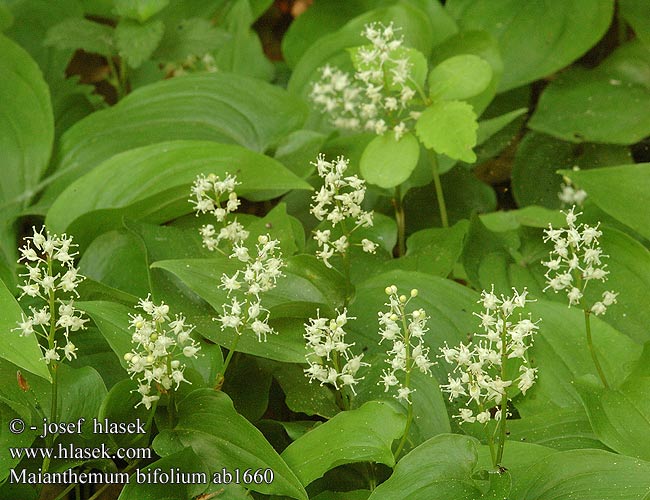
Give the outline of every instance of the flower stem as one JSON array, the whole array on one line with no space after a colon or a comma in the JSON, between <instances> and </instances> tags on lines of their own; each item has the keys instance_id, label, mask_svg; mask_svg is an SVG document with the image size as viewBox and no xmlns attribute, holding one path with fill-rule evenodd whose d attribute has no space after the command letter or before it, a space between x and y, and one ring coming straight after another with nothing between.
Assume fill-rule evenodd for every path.
<instances>
[{"instance_id":1,"label":"flower stem","mask_svg":"<svg viewBox=\"0 0 650 500\"><path fill-rule=\"evenodd\" d=\"M499 427L498 447L496 457L495 466L501 465L505 446L506 432L507 404L508 400L506 388L504 386L500 407L500 419L498 423ZM506 380L507 345L507 323L506 318L502 315L503 325L501 335L501 380Z\"/></svg>"},{"instance_id":2,"label":"flower stem","mask_svg":"<svg viewBox=\"0 0 650 500\"><path fill-rule=\"evenodd\" d=\"M447 210L442 187L438 170L438 165L437 158L435 152L431 151L430 150L429 154L435 188L436 192L436 196L440 213L441 221L443 227L448 228L449 226Z\"/></svg>"},{"instance_id":3,"label":"flower stem","mask_svg":"<svg viewBox=\"0 0 650 500\"><path fill-rule=\"evenodd\" d=\"M404 341L406 352L406 363L405 370L406 374L405 379L405 387L410 390L410 379L412 366L412 362L410 348L410 331L409 331L406 319L406 313L404 305L400 305L400 314L402 322L402 326L404 333ZM396 461L398 460L409 434L411 425L413 418L413 407L412 402L407 402L408 407L407 410L407 419L403 436L394 454Z\"/></svg>"},{"instance_id":4,"label":"flower stem","mask_svg":"<svg viewBox=\"0 0 650 500\"><path fill-rule=\"evenodd\" d=\"M231 347L220 372L216 377L215 386L215 390L221 390L222 387L225 380L225 374L237 347L240 336L238 332L235 332L235 339Z\"/></svg>"},{"instance_id":5,"label":"flower stem","mask_svg":"<svg viewBox=\"0 0 650 500\"><path fill-rule=\"evenodd\" d=\"M585 309L584 313L586 334L588 347L593 361L599 376L603 385L607 389L611 388L610 387L607 381L603 370L598 359L593 342L591 330L590 319L590 311Z\"/></svg>"},{"instance_id":6,"label":"flower stem","mask_svg":"<svg viewBox=\"0 0 650 500\"><path fill-rule=\"evenodd\" d=\"M401 198L401 190L399 185L395 187L394 199L393 202L395 210L395 215L398 231L398 239L397 256L400 257L404 255L406 251L405 238L405 213Z\"/></svg>"},{"instance_id":7,"label":"flower stem","mask_svg":"<svg viewBox=\"0 0 650 500\"><path fill-rule=\"evenodd\" d=\"M50 418L50 422L56 422L57 416L58 394L58 363L52 360L48 367L52 379L51 386L51 395ZM55 303L55 295L54 290L50 290L48 294L48 302L50 313L50 324L49 333L47 339L48 345L48 349L55 349L56 322ZM44 458L42 466L42 471L47 473L50 463L50 456ZM53 271L52 266L52 260L49 256L47 260L48 271L48 275L52 276ZM56 436L51 434L47 438L48 446L52 446Z\"/></svg>"}]
</instances>

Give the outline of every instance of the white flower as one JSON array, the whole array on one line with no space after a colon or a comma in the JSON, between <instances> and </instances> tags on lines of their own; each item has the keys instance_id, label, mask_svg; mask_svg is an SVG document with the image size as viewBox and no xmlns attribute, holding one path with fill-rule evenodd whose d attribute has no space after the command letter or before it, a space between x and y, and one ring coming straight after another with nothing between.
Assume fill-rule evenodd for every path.
<instances>
[{"instance_id":1,"label":"white flower","mask_svg":"<svg viewBox=\"0 0 650 500\"><path fill-rule=\"evenodd\" d=\"M314 238L319 248L316 252L316 256L325 263L326 267L332 267L329 261L335 253L342 256L347 254L350 244L351 234L360 227L372 226L373 214L362 209L361 205L364 201L366 189L364 181L355 175L351 176L345 176L349 161L341 156L331 162L326 160L324 154L319 154L315 163L311 163L316 167L318 175L323 179L324 184L312 198L313 202L309 211L320 221L327 220L331 223L332 229L319 229L314 232ZM378 245L364 237L361 243L362 248L366 252L374 253ZM343 234L336 239L332 241L332 231L338 226Z\"/></svg>"},{"instance_id":2,"label":"white flower","mask_svg":"<svg viewBox=\"0 0 650 500\"><path fill-rule=\"evenodd\" d=\"M345 309L341 312L337 311L337 318L331 319L318 317L309 319L309 323L304 324L305 331L304 335L307 350L306 359L309 366L304 372L311 382L315 380L322 384L331 384L336 388L349 387L356 394L354 387L360 379L356 376L359 369L363 366L370 366L362 360L364 355L353 356L350 348L355 344L346 344L345 339L346 333L343 328L349 319L356 319L347 316L347 310Z\"/></svg>"},{"instance_id":3,"label":"white flower","mask_svg":"<svg viewBox=\"0 0 650 500\"><path fill-rule=\"evenodd\" d=\"M428 318L424 309L417 309L410 313L405 310L409 302L418 295L417 289L411 290L410 297L399 295L397 287L393 285L384 289L390 300L385 304L389 310L378 313L380 329L380 345L385 339L393 343L391 349L387 350L389 369L385 371L379 384L383 383L386 391L391 387L400 384L395 397L410 404L409 396L414 390L405 384L401 384L397 375L403 372L407 381L411 372L416 369L423 373L431 375L430 367L434 364L429 360L429 348L423 342L422 338L428 330L426 323ZM406 324L406 329L403 328L402 324Z\"/></svg>"},{"instance_id":4,"label":"white flower","mask_svg":"<svg viewBox=\"0 0 650 500\"><path fill-rule=\"evenodd\" d=\"M352 76L328 65L320 68L320 80L313 83L310 98L317 108L329 115L332 124L341 128L356 130L371 130L379 136L392 129L397 141L407 132L417 118L409 108L416 93L411 87L413 78L411 75L412 65L402 48L403 39L395 34L400 30L391 24L369 23L364 27L362 34L371 43L351 50L356 61L356 73Z\"/></svg>"},{"instance_id":5,"label":"white flower","mask_svg":"<svg viewBox=\"0 0 650 500\"><path fill-rule=\"evenodd\" d=\"M130 316L130 328L133 329L132 342L135 346L134 350L125 354L124 358L127 363L127 370L133 379L138 374L137 380L139 385L137 391L143 397L136 407L143 404L148 410L154 401L159 399L158 394L150 395L152 387L156 387L156 392L160 391L165 392L171 389L175 382L177 390L181 382L191 383L184 378L184 366L178 358L182 356L195 358L200 349L200 345L192 339L190 335L194 327L186 323L186 317L177 314L171 321L169 306L163 303L156 304L148 297L139 301L138 307L144 311L146 316L139 313Z\"/></svg>"},{"instance_id":6,"label":"white flower","mask_svg":"<svg viewBox=\"0 0 650 500\"><path fill-rule=\"evenodd\" d=\"M234 190L239 183L234 175L226 174L223 180L215 174L198 175L192 186L191 192L194 197L189 200L194 206L197 215L207 213L211 213L222 226L218 233L212 224L203 225L199 231L205 247L212 251L217 249L221 241L226 240L234 244L245 240L249 234L238 221L226 222L226 217L237 210L241 204Z\"/></svg>"},{"instance_id":7,"label":"white flower","mask_svg":"<svg viewBox=\"0 0 650 500\"><path fill-rule=\"evenodd\" d=\"M520 391L525 394L535 381L537 369L529 366L527 351L531 345L538 328L537 323L515 311L524 308L531 300L527 298L527 290L520 293L513 288L513 296L498 296L492 291L483 291L479 302L486 308L483 313L473 313L481 319L482 333L475 333L473 343L466 345L462 343L456 348L449 348L446 344L441 350L441 357L454 366L448 377L448 383L439 385L442 391L448 393L450 402L460 398L465 398L465 408L461 408L457 416L461 422L477 422L485 424L492 418L488 408L503 405L504 398L508 398L508 388L516 384ZM503 370L502 359L520 359L520 376L512 380L501 379ZM501 417L498 411L493 419L497 420ZM472 407L478 410L476 415Z\"/></svg>"},{"instance_id":8,"label":"white flower","mask_svg":"<svg viewBox=\"0 0 650 500\"><path fill-rule=\"evenodd\" d=\"M598 240L602 235L598 225L594 227L577 222L580 213L575 213L575 206L565 213L567 227L558 229L551 226L545 231L544 243L549 241L555 246L551 252L549 261L541 262L548 269L545 275L547 285L544 290L551 289L556 292L565 291L569 302L569 306L578 306L597 315L603 315L606 311L607 307L615 303L618 294L612 291L604 292L603 300L595 303L590 306L583 303L585 290L591 280L605 281L609 273L606 269L606 264L602 264L602 259L609 256L603 254Z\"/></svg>"}]
</instances>

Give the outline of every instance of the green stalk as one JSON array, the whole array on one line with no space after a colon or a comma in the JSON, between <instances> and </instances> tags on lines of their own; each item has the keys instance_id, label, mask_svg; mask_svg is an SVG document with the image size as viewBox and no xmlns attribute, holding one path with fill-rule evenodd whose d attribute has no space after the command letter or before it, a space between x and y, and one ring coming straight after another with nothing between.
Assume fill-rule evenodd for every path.
<instances>
[{"instance_id":1,"label":"green stalk","mask_svg":"<svg viewBox=\"0 0 650 500\"><path fill-rule=\"evenodd\" d=\"M401 198L401 190L399 185L395 187L394 200L395 215L398 231L398 257L404 256L406 252L405 235L405 213Z\"/></svg>"},{"instance_id":2,"label":"green stalk","mask_svg":"<svg viewBox=\"0 0 650 500\"><path fill-rule=\"evenodd\" d=\"M433 177L438 205L440 213L442 226L445 228L449 227L448 217L446 205L444 197L444 193L442 187L438 170L438 165L437 158L435 152L431 151L430 150L429 154L432 170Z\"/></svg>"},{"instance_id":3,"label":"green stalk","mask_svg":"<svg viewBox=\"0 0 650 500\"><path fill-rule=\"evenodd\" d=\"M405 386L410 389L410 378L412 366L412 362L410 350L410 337L407 323L406 322L406 317L404 305L400 305L400 313L402 321L402 325L404 332L404 341L406 352L406 367ZM396 460L397 461L402 450L408 438L413 417L413 407L412 403L408 403L407 414L407 420L404 433L394 455Z\"/></svg>"},{"instance_id":4,"label":"green stalk","mask_svg":"<svg viewBox=\"0 0 650 500\"><path fill-rule=\"evenodd\" d=\"M58 363L52 361L48 366L52 379L51 388L52 386L51 395L50 422L56 422L57 416L58 394ZM50 327L47 339L49 349L53 349L55 346L56 322L55 305L55 295L54 290L50 290L48 294L48 301L50 312ZM42 472L48 472L51 460L49 456L44 458L42 466ZM46 442L50 448L53 444L56 436L50 434ZM52 260L48 257L47 263L48 267L48 276L52 276Z\"/></svg>"},{"instance_id":5,"label":"green stalk","mask_svg":"<svg viewBox=\"0 0 650 500\"><path fill-rule=\"evenodd\" d=\"M610 388L603 370L598 359L593 342L590 323L590 311L585 309L584 312L585 323L587 342L590 353L595 366L602 383L605 388L608 389Z\"/></svg>"},{"instance_id":6,"label":"green stalk","mask_svg":"<svg viewBox=\"0 0 650 500\"><path fill-rule=\"evenodd\" d=\"M501 465L505 446L506 432L507 402L508 402L507 391L504 387L504 393L501 400L501 417L499 423L499 440L495 466ZM507 346L507 323L504 317L503 319L503 326L501 334L502 349L501 356L501 380L506 380Z\"/></svg>"},{"instance_id":7,"label":"green stalk","mask_svg":"<svg viewBox=\"0 0 650 500\"><path fill-rule=\"evenodd\" d=\"M234 341L225 360L221 370L219 374L217 375L215 383L215 390L220 390L225 380L225 374L237 347L240 336L238 332L236 332Z\"/></svg>"}]
</instances>

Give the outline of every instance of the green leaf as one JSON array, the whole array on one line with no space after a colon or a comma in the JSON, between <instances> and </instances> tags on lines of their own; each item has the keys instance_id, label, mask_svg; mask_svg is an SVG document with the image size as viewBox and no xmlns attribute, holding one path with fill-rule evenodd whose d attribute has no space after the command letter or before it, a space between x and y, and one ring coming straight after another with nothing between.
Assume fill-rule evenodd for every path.
<instances>
[{"instance_id":1,"label":"green leaf","mask_svg":"<svg viewBox=\"0 0 650 500\"><path fill-rule=\"evenodd\" d=\"M14 16L6 5L0 3L0 32L1 32L8 28L13 24L14 20Z\"/></svg>"},{"instance_id":2,"label":"green leaf","mask_svg":"<svg viewBox=\"0 0 650 500\"><path fill-rule=\"evenodd\" d=\"M5 425L0 426L0 445L5 449L12 447L28 447L32 444L38 433L31 432L29 428L31 424L37 422L32 422L32 413L30 409L24 405L6 398L0 396L0 418ZM0 481L4 481L10 473L9 471L19 463L20 458L14 459L10 453L3 453L0 457ZM9 430L9 425L6 425L14 419L21 419L28 430L26 432L15 434Z\"/></svg>"},{"instance_id":3,"label":"green leaf","mask_svg":"<svg viewBox=\"0 0 650 500\"><path fill-rule=\"evenodd\" d=\"M259 78L269 82L274 76L274 66L264 52L259 36L251 27L255 21L249 0L236 0L223 20L223 25L229 34L228 40L213 53L216 66L219 70Z\"/></svg>"},{"instance_id":4,"label":"green leaf","mask_svg":"<svg viewBox=\"0 0 650 500\"><path fill-rule=\"evenodd\" d=\"M461 255L465 238L469 225L467 221L461 221L450 228L436 228L420 230L410 235L407 241L407 252L404 258L389 260L383 268L384 270L397 269L412 271L417 271L438 276L445 277L449 275Z\"/></svg>"},{"instance_id":5,"label":"green leaf","mask_svg":"<svg viewBox=\"0 0 650 500\"><path fill-rule=\"evenodd\" d=\"M476 144L478 124L476 115L469 104L458 101L441 101L431 105L423 111L416 124L416 132L419 138L426 147L433 150L437 153L442 153L452 158L462 160L468 163L473 163L477 159L472 149Z\"/></svg>"},{"instance_id":6,"label":"green leaf","mask_svg":"<svg viewBox=\"0 0 650 500\"><path fill-rule=\"evenodd\" d=\"M582 379L578 388L583 400L591 425L599 439L606 445L613 450L624 455L640 458L646 460L650 459L650 371L648 362L650 358L650 343L647 343L637 367L619 387L606 389L595 379Z\"/></svg>"},{"instance_id":7,"label":"green leaf","mask_svg":"<svg viewBox=\"0 0 650 500\"><path fill-rule=\"evenodd\" d=\"M534 205L539 205L551 208L560 208L561 204L558 194L561 189L562 177L556 173L558 169L563 168L568 170L576 166L582 169L588 169L612 165L620 165L633 160L628 148L620 146L588 143L584 143L578 146L537 132L528 132L517 148L512 173L512 184L513 194L519 206ZM536 178L536 182L529 181ZM578 187L585 189L578 183Z\"/></svg>"},{"instance_id":8,"label":"green leaf","mask_svg":"<svg viewBox=\"0 0 650 500\"><path fill-rule=\"evenodd\" d=\"M568 0L550 7L545 0L532 0L525 2L510 0L495 2L491 0L452 0L446 3L446 8L466 30L482 29L489 32L498 39L505 69L498 91L505 91L539 79L565 67L584 54L601 39L610 25L614 9L612 0Z\"/></svg>"},{"instance_id":9,"label":"green leaf","mask_svg":"<svg viewBox=\"0 0 650 500\"><path fill-rule=\"evenodd\" d=\"M140 393L137 392L138 384L136 381L129 379L122 380L112 387L102 402L97 415L98 421L103 422L105 418L112 422L135 422L138 418L143 424L147 424L150 420L151 411L147 410L144 405L140 405L136 408L142 399ZM120 447L147 446L151 430L151 425L146 425L147 434L112 434L108 437L110 441Z\"/></svg>"},{"instance_id":10,"label":"green leaf","mask_svg":"<svg viewBox=\"0 0 650 500\"><path fill-rule=\"evenodd\" d=\"M594 432L587 416L582 408L573 406L566 408L555 408L528 415L519 419L512 419L507 421L507 428L509 439L506 449L506 456L510 456L510 443L519 442L533 443L560 450L566 450L580 448L591 448L596 449L605 447L599 440Z\"/></svg>"},{"instance_id":11,"label":"green leaf","mask_svg":"<svg viewBox=\"0 0 650 500\"><path fill-rule=\"evenodd\" d=\"M399 185L408 179L415 168L417 164L420 152L418 141L411 133L407 133L397 141L391 132L374 138L366 148L361 158L360 166L361 174L369 183L378 185L383 188L392 188Z\"/></svg>"},{"instance_id":12,"label":"green leaf","mask_svg":"<svg viewBox=\"0 0 650 500\"><path fill-rule=\"evenodd\" d=\"M303 413L307 415L318 415L327 418L331 418L337 414L340 410L336 404L333 392L329 387L317 384L310 383L303 370L304 365L290 364L277 365L273 371L273 375L281 387L286 396L285 402L288 408L297 413Z\"/></svg>"},{"instance_id":13,"label":"green leaf","mask_svg":"<svg viewBox=\"0 0 650 500\"><path fill-rule=\"evenodd\" d=\"M469 54L465 54L452 57L443 61L430 71L428 78L430 97L435 100L464 100L477 95L487 88L492 78L492 69L489 63L477 56Z\"/></svg>"},{"instance_id":14,"label":"green leaf","mask_svg":"<svg viewBox=\"0 0 650 500\"><path fill-rule=\"evenodd\" d=\"M275 360L296 363L303 363L305 354L303 334L304 330L303 325L309 317L314 317L317 308L326 306L339 307L343 302L341 278L339 274L327 268L313 257L304 255L288 259L288 265L284 270L286 277L279 280L276 288L265 295L264 305L271 310L271 324L279 334L269 336L266 342L260 343L254 335L245 334L238 339L237 351ZM178 278L194 292L210 304L216 312L221 313L223 304L227 301L225 290L217 288L223 273L232 273L237 265L230 259L222 257L213 259L189 259L158 261L151 266L155 269L164 269ZM212 322L212 327L204 330L200 328L201 333L212 341L229 348L232 344L236 334L230 329L222 331Z\"/></svg>"},{"instance_id":15,"label":"green leaf","mask_svg":"<svg viewBox=\"0 0 650 500\"><path fill-rule=\"evenodd\" d=\"M547 86L541 95L534 114L528 124L531 129L549 134L561 139L573 142L581 142L586 141L625 145L634 144L650 134L650 89L647 82L647 74L650 69L650 48L635 40L619 47L598 67L592 70L576 67L562 73L557 79Z\"/></svg>"},{"instance_id":16,"label":"green leaf","mask_svg":"<svg viewBox=\"0 0 650 500\"><path fill-rule=\"evenodd\" d=\"M576 184L587 191L589 198L605 212L650 240L650 214L647 209L647 200L650 195L650 162L633 165L627 165L583 171L575 171L563 170L558 172L568 177Z\"/></svg>"},{"instance_id":17,"label":"green leaf","mask_svg":"<svg viewBox=\"0 0 650 500\"><path fill-rule=\"evenodd\" d=\"M21 336L18 331L12 331L22 319L22 310L4 283L0 281L0 332L0 358L5 359L30 372L49 381L51 377L46 364L41 360L42 353L35 335Z\"/></svg>"},{"instance_id":18,"label":"green leaf","mask_svg":"<svg viewBox=\"0 0 650 500\"><path fill-rule=\"evenodd\" d=\"M109 57L115 54L114 29L109 26L84 19L80 19L70 18L54 26L48 30L44 42L45 46L53 46L61 50L68 49L76 50L81 49L87 52L94 53Z\"/></svg>"},{"instance_id":19,"label":"green leaf","mask_svg":"<svg viewBox=\"0 0 650 500\"><path fill-rule=\"evenodd\" d=\"M618 4L621 16L633 29L637 37L643 41L648 46L650 46L650 4L644 0L620 0Z\"/></svg>"},{"instance_id":20,"label":"green leaf","mask_svg":"<svg viewBox=\"0 0 650 500\"><path fill-rule=\"evenodd\" d=\"M0 149L2 153L0 168L3 173L0 185L0 263L1 275L10 279L16 258L16 239L13 224L20 209L25 207L34 194L33 190L47 166L53 141L54 130L49 91L42 74L34 60L20 47L0 33L0 75L0 97L3 103L0 112Z\"/></svg>"},{"instance_id":21,"label":"green leaf","mask_svg":"<svg viewBox=\"0 0 650 500\"><path fill-rule=\"evenodd\" d=\"M391 448L393 441L401 436L404 431L405 417L388 404L380 402L369 402L357 409L340 413L327 422L315 428L295 441L282 453L282 457L299 479L306 486L332 468L349 463L369 461L393 466L395 462Z\"/></svg>"},{"instance_id":22,"label":"green leaf","mask_svg":"<svg viewBox=\"0 0 650 500\"><path fill-rule=\"evenodd\" d=\"M520 500L545 500L560 499L583 500L605 499L610 500L644 500L648 492L648 483L647 479L650 474L650 463L624 456L599 450L573 450L550 454L517 476L511 492L511 497Z\"/></svg>"},{"instance_id":23,"label":"green leaf","mask_svg":"<svg viewBox=\"0 0 650 500\"><path fill-rule=\"evenodd\" d=\"M373 490L369 500L401 500L405 498L424 498L432 500L466 500L483 498L477 482L471 479L478 460L477 451L477 443L473 438L454 434L444 434L432 438L416 448L398 462L390 478ZM509 492L505 491L502 498L506 498Z\"/></svg>"},{"instance_id":24,"label":"green leaf","mask_svg":"<svg viewBox=\"0 0 650 500\"><path fill-rule=\"evenodd\" d=\"M120 494L118 500L157 500L195 498L206 490L208 484L212 483L212 478L207 467L190 448L185 448L147 465L146 469L142 470L141 474L145 474L149 471L157 471L168 474L172 471L180 471L184 476L193 478L188 483L180 482L168 482L149 480L146 475L143 480L137 477L137 472L132 475Z\"/></svg>"},{"instance_id":25,"label":"green leaf","mask_svg":"<svg viewBox=\"0 0 650 500\"><path fill-rule=\"evenodd\" d=\"M169 4L169 0L113 0L116 12L120 16L135 20L143 23L166 7Z\"/></svg>"},{"instance_id":26,"label":"green leaf","mask_svg":"<svg viewBox=\"0 0 650 500\"><path fill-rule=\"evenodd\" d=\"M141 146L181 139L205 140L238 144L257 152L262 152L302 124L305 110L304 105L279 88L254 79L223 73L189 75L152 84L138 89L111 108L94 113L77 123L62 136L56 171L62 176L50 185L43 201L50 202L76 179L117 153Z\"/></svg>"},{"instance_id":27,"label":"green leaf","mask_svg":"<svg viewBox=\"0 0 650 500\"><path fill-rule=\"evenodd\" d=\"M177 141L161 143L125 152L111 158L70 185L56 200L50 209L46 221L50 230L57 232L69 231L84 237L79 239L80 244L86 244L101 232L120 226L123 216L159 223L194 211L192 205L187 201L190 195L190 187L198 174L214 173L222 177L227 173L237 173L238 179L242 184L237 190L241 196L255 200L266 199L290 189L307 189L311 187L273 159L237 146L204 141ZM102 221L101 226L97 224L98 219Z\"/></svg>"},{"instance_id":28,"label":"green leaf","mask_svg":"<svg viewBox=\"0 0 650 500\"><path fill-rule=\"evenodd\" d=\"M206 389L201 389L193 392L178 404L178 423L173 430L164 430L154 439L153 446L158 454L165 456L190 446L205 468L212 473L226 469L231 471L235 469L245 470L250 468L254 470L271 468L274 473L273 483L248 484L247 487L262 494L284 495L299 499L307 499L306 492L292 471L257 429L243 417L236 412L231 401L225 393Z\"/></svg>"},{"instance_id":29,"label":"green leaf","mask_svg":"<svg viewBox=\"0 0 650 500\"><path fill-rule=\"evenodd\" d=\"M223 29L213 26L209 20L200 18L182 19L178 24L167 29L153 55L155 59L167 62L183 62L190 56L201 56L212 51L225 43L229 36Z\"/></svg>"},{"instance_id":30,"label":"green leaf","mask_svg":"<svg viewBox=\"0 0 650 500\"><path fill-rule=\"evenodd\" d=\"M161 20L152 21L142 24L136 21L131 21L126 19L120 21L115 30L115 41L120 57L124 58L131 68L137 68L146 60L151 56L162 38L164 30L164 26Z\"/></svg>"},{"instance_id":31,"label":"green leaf","mask_svg":"<svg viewBox=\"0 0 650 500\"><path fill-rule=\"evenodd\" d=\"M542 318L531 352L531 357L539 368L538 379L535 386L516 404L522 415L529 415L549 409L549 404L564 408L579 405L581 401L575 386L577 380L583 375L596 373L586 342L583 312L559 303L539 300L526 306L533 319ZM594 347L608 381L614 386L622 381L638 358L638 345L606 323L594 317L591 322Z\"/></svg>"}]
</instances>

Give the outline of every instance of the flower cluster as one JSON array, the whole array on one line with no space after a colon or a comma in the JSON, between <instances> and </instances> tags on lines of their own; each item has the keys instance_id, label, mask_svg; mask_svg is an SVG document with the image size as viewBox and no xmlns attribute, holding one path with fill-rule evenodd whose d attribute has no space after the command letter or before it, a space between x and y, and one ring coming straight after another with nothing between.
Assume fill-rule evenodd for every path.
<instances>
[{"instance_id":1,"label":"flower cluster","mask_svg":"<svg viewBox=\"0 0 650 500\"><path fill-rule=\"evenodd\" d=\"M85 277L80 274L74 263L76 245L72 243L72 237L53 235L46 231L43 235L43 227L39 232L33 227L33 235L26 238L27 242L20 250L21 256L18 262L23 262L26 268L24 284L19 286L22 291L20 298L27 296L41 299L45 302L41 308L29 307L31 315L27 316L22 312L22 318L15 329L23 336L35 334L46 340L48 347L42 347L43 359L47 364L61 360L61 354L69 361L77 357L77 348L69 339L69 333L85 329L85 324L90 320L83 318L83 313L75 308L72 295L78 296L76 289L78 285ZM55 333L62 330L65 343L60 345Z\"/></svg>"},{"instance_id":2,"label":"flower cluster","mask_svg":"<svg viewBox=\"0 0 650 500\"><path fill-rule=\"evenodd\" d=\"M335 254L345 255L350 245L350 235L360 227L370 227L373 223L373 212L364 211L361 207L366 191L365 182L356 175L344 176L350 161L340 156L333 162L326 161L325 156L320 153L316 163L312 163L317 169L318 174L323 180L323 185L313 197L313 203L310 208L310 212L320 221L326 220L330 222L333 228L340 224L343 234L335 240L331 239L332 229L316 230L314 236L319 248L315 255L323 261L327 267L332 267L328 260ZM359 244L365 252L372 253L376 252L377 244L365 238ZM346 222L353 224L352 228L347 227Z\"/></svg>"},{"instance_id":3,"label":"flower cluster","mask_svg":"<svg viewBox=\"0 0 650 500\"><path fill-rule=\"evenodd\" d=\"M215 59L210 53L207 53L202 56L192 55L188 55L183 61L171 62L165 64L163 70L167 77L167 78L183 76L190 73L203 71L209 73L214 73L218 71Z\"/></svg>"},{"instance_id":4,"label":"flower cluster","mask_svg":"<svg viewBox=\"0 0 650 500\"><path fill-rule=\"evenodd\" d=\"M175 315L174 320L170 320L169 311L169 306L161 302L158 306L148 297L139 301L138 307L144 311L144 315L140 313L131 316L130 327L135 331L132 335L132 342L137 346L134 350L125 354L124 358L128 364L127 370L132 378L137 376L139 386L137 390L143 398L137 406L141 404L150 410L152 403L160 398L159 393L166 393L176 384L176 390L182 381L189 383L184 376L185 365L177 358L196 358L200 347L190 335L194 327L185 323L185 318L181 315ZM152 395L152 386L155 382L157 392Z\"/></svg>"},{"instance_id":5,"label":"flower cluster","mask_svg":"<svg viewBox=\"0 0 650 500\"><path fill-rule=\"evenodd\" d=\"M396 38L396 29L391 22L388 26L375 22L366 25L361 33L370 43L353 50L353 61L357 70L352 77L338 69L327 65L320 70L321 76L319 81L313 84L310 96L314 103L324 112L329 114L332 124L339 128L372 131L378 135L382 135L390 129L398 141L409 129L411 122L419 118L419 113L411 111L411 103L416 94L412 86L411 63L406 49L402 47L403 37Z\"/></svg>"},{"instance_id":6,"label":"flower cluster","mask_svg":"<svg viewBox=\"0 0 650 500\"><path fill-rule=\"evenodd\" d=\"M409 299L404 295L399 295L397 287L393 285L386 288L385 291L390 300L384 305L388 306L388 311L379 313L379 323L381 327L379 333L381 337L380 344L385 340L392 342L392 348L387 351L389 358L386 362L391 366L384 370L379 384L384 384L386 393L392 386L398 386L396 398L411 403L409 397L414 391L410 386L410 375L415 367L423 373L430 374L430 368L433 364L429 359L429 348L424 345L423 336L429 330L426 326L428 317L423 309L416 309L410 313L406 313L406 307L412 298L416 297L419 292L415 289L411 290ZM405 375L403 384L398 377L399 372L403 372Z\"/></svg>"},{"instance_id":7,"label":"flower cluster","mask_svg":"<svg viewBox=\"0 0 650 500\"><path fill-rule=\"evenodd\" d=\"M588 195L585 191L574 186L572 182L568 177L564 176L561 186L561 191L558 193L558 197L563 204L571 206L575 205L582 206ZM573 170L578 172L579 167L575 166Z\"/></svg>"},{"instance_id":8,"label":"flower cluster","mask_svg":"<svg viewBox=\"0 0 650 500\"><path fill-rule=\"evenodd\" d=\"M306 347L309 351L306 358L310 368L303 370L311 382L316 379L321 385L328 384L332 385L338 390L347 385L356 394L354 387L361 378L356 378L357 371L363 366L370 366L362 360L364 355L353 356L350 350L354 343L348 345L345 341L346 334L344 327L349 319L356 319L347 316L347 309L340 313L337 310L337 318L331 319L318 317L314 319L309 318L309 324L305 324L305 333Z\"/></svg>"},{"instance_id":9,"label":"flower cluster","mask_svg":"<svg viewBox=\"0 0 650 500\"><path fill-rule=\"evenodd\" d=\"M507 392L509 387L516 386L524 394L535 383L537 368L531 368L526 354L533 341L533 337L538 329L537 324L527 317L514 313L518 309L523 309L528 301L526 289L522 294L513 289L514 294L509 297L498 297L492 292L483 291L479 303L483 303L484 312L476 314L481 320L482 332L474 335L482 340L451 348L446 345L441 349L443 358L454 367L448 378L448 384L440 386L443 391L448 393L450 401L460 398L466 399L466 408L461 408L458 417L461 422L477 422L484 424L493 419L499 421L502 417L502 411L508 398ZM506 362L511 359L517 360L519 364L519 375L515 380L506 378ZM494 406L499 407L494 413L490 411Z\"/></svg>"},{"instance_id":10,"label":"flower cluster","mask_svg":"<svg viewBox=\"0 0 650 500\"><path fill-rule=\"evenodd\" d=\"M607 278L608 273L606 264L602 264L602 258L607 257L603 254L598 239L603 235L597 225L593 227L583 223L575 224L580 213L576 214L574 207L565 213L567 228L554 229L551 225L545 232L544 242L552 241L554 247L550 254L550 260L541 263L548 269L545 275L547 284L545 290L549 288L557 292L565 290L570 306L576 305L597 315L604 314L608 306L616 303L617 292L609 291L603 292L601 300L596 302L589 307L583 303L584 292L589 281L598 280L604 282Z\"/></svg>"},{"instance_id":11,"label":"flower cluster","mask_svg":"<svg viewBox=\"0 0 650 500\"><path fill-rule=\"evenodd\" d=\"M240 223L235 220L227 223L226 219L227 215L237 210L241 203L235 192L235 187L239 184L235 176L227 174L222 181L216 174L209 174L208 176L198 175L190 190L194 197L188 201L194 204L197 215L211 212L222 226L218 231L213 224L203 225L200 230L204 246L212 251L218 248L220 241L225 240L235 243L245 240L249 234Z\"/></svg>"},{"instance_id":12,"label":"flower cluster","mask_svg":"<svg viewBox=\"0 0 650 500\"><path fill-rule=\"evenodd\" d=\"M260 342L265 341L267 334L276 334L273 328L268 325L269 311L262 306L260 295L274 288L279 277L283 276L282 269L285 265L279 246L279 241L271 238L267 235L259 235L255 255L251 256L247 247L240 243L235 244L230 258L236 259L245 265L245 269L239 269L232 275L222 274L220 289L225 289L229 297L233 295L230 304L224 304L222 315L215 319L221 323L221 329L232 328L241 336L247 327L256 334Z\"/></svg>"}]
</instances>

